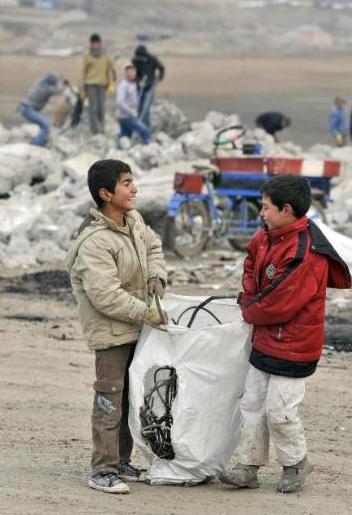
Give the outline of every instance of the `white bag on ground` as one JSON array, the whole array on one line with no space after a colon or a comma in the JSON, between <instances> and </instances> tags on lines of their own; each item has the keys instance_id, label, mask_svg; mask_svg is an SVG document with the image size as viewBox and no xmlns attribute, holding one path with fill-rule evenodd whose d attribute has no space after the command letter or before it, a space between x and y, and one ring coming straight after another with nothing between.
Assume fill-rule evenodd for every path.
<instances>
[{"instance_id":1,"label":"white bag on ground","mask_svg":"<svg viewBox=\"0 0 352 515\"><path fill-rule=\"evenodd\" d=\"M196 484L223 471L239 439L240 427L239 402L243 393L244 383L248 368L250 326L243 322L240 310L235 300L216 300L205 306L221 320L221 325L205 311L199 311L192 328L185 328L193 311L187 312L180 321L180 325L169 325L166 332L144 325L130 370L130 403L129 424L134 441L142 450L150 464L150 484ZM171 413L173 418L171 430L171 441L175 454L174 460L163 459L154 454L149 444L141 435L140 409L144 404L144 397L150 390L154 384L153 376L156 369L165 366L174 367L177 375L177 393L172 403ZM188 307L197 305L206 298L168 295L163 301L163 307L168 313L169 319L176 318ZM153 409L159 415L164 412L164 407L160 401L154 403Z\"/></svg>"},{"instance_id":2,"label":"white bag on ground","mask_svg":"<svg viewBox=\"0 0 352 515\"><path fill-rule=\"evenodd\" d=\"M329 241L336 251L345 262L349 268L349 269L352 274L352 239L345 235L333 230L321 221L317 220L316 223L320 229Z\"/></svg>"}]
</instances>

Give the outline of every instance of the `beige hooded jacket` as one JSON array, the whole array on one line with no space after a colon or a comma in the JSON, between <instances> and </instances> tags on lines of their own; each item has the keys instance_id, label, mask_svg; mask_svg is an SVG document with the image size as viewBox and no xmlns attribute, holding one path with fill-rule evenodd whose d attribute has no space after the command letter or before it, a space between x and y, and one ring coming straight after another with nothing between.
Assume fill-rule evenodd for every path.
<instances>
[{"instance_id":1,"label":"beige hooded jacket","mask_svg":"<svg viewBox=\"0 0 352 515\"><path fill-rule=\"evenodd\" d=\"M126 227L119 227L111 220L103 215L99 210L92 208L90 213L94 219L90 225L84 229L73 244L68 253L66 262L74 294L78 302L79 313L84 335L90 350L99 350L132 342L138 339L147 305L147 281L157 275L166 283L167 279L166 269L160 240L145 222L136 210L126 213Z\"/></svg>"}]
</instances>

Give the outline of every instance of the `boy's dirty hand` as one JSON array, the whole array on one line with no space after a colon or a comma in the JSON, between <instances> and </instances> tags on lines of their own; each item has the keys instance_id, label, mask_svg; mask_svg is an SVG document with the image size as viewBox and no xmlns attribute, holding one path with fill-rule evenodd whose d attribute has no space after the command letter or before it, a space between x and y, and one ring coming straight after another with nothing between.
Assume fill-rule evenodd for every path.
<instances>
[{"instance_id":1,"label":"boy's dirty hand","mask_svg":"<svg viewBox=\"0 0 352 515\"><path fill-rule=\"evenodd\" d=\"M153 308L148 308L145 313L144 317L144 321L149 324L153 326L158 326L164 323L167 323L168 321L167 313L164 310L163 313L164 320L163 321L157 309Z\"/></svg>"},{"instance_id":2,"label":"boy's dirty hand","mask_svg":"<svg viewBox=\"0 0 352 515\"><path fill-rule=\"evenodd\" d=\"M156 287L157 288L157 292L159 297L162 299L165 293L165 289L161 281L159 280L157 285L156 281L157 280L153 278L148 281L148 295L151 297L153 297L156 291Z\"/></svg>"}]
</instances>

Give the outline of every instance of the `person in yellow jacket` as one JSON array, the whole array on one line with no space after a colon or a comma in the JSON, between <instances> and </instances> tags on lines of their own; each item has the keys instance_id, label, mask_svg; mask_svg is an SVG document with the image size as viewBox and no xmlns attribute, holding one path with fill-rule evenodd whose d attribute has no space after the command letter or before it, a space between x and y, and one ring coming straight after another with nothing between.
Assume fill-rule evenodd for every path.
<instances>
[{"instance_id":1,"label":"person in yellow jacket","mask_svg":"<svg viewBox=\"0 0 352 515\"><path fill-rule=\"evenodd\" d=\"M167 279L166 267L159 238L144 222L142 216L133 208L137 191L129 165L121 161L108 159L95 162L88 171L88 187L97 207L90 210L91 219L83 227L67 256L67 266L74 294L78 302L80 320L89 349L95 351L96 379L94 386L95 394L92 419L93 450L92 457L92 474L88 482L91 488L111 493L128 493L129 489L126 480L136 481L141 480L141 471L129 463L133 442L128 426L128 371L143 322L159 326L163 321L157 309L149 307L149 300L157 288L160 297L163 293Z\"/></svg>"},{"instance_id":2,"label":"person in yellow jacket","mask_svg":"<svg viewBox=\"0 0 352 515\"><path fill-rule=\"evenodd\" d=\"M103 48L101 38L98 34L92 34L90 38L90 48L83 58L83 66L80 93L82 99L88 97L88 102L90 129L92 134L100 133L104 131L105 103L106 92L113 91L116 75L111 58L107 54Z\"/></svg>"}]
</instances>

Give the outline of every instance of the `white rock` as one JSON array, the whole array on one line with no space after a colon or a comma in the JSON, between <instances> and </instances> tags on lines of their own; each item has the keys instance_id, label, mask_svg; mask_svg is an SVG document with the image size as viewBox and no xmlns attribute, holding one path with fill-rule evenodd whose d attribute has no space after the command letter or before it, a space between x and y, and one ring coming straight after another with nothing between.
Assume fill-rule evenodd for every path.
<instances>
[{"instance_id":1,"label":"white rock","mask_svg":"<svg viewBox=\"0 0 352 515\"><path fill-rule=\"evenodd\" d=\"M12 139L21 141L26 140L30 140L35 137L38 134L39 130L38 126L35 124L25 123L21 125L13 127L10 131L10 135Z\"/></svg>"},{"instance_id":2,"label":"white rock","mask_svg":"<svg viewBox=\"0 0 352 515\"><path fill-rule=\"evenodd\" d=\"M0 122L0 144L6 143L10 138L11 133L9 132L11 131L7 130Z\"/></svg>"},{"instance_id":3,"label":"white rock","mask_svg":"<svg viewBox=\"0 0 352 515\"><path fill-rule=\"evenodd\" d=\"M59 263L62 264L65 260L66 254L67 253L60 249L56 243L50 240L41 240L32 247L30 251L31 255L35 256L36 260L39 264L55 264Z\"/></svg>"},{"instance_id":4,"label":"white rock","mask_svg":"<svg viewBox=\"0 0 352 515\"><path fill-rule=\"evenodd\" d=\"M236 126L241 125L241 121L239 115L234 113L233 114L227 115L225 117L223 126Z\"/></svg>"},{"instance_id":5,"label":"white rock","mask_svg":"<svg viewBox=\"0 0 352 515\"><path fill-rule=\"evenodd\" d=\"M192 159L207 157L211 157L213 148L214 131L212 125L208 122L197 122L192 124L192 130L182 135L178 140L182 145L185 154L187 158Z\"/></svg>"},{"instance_id":6,"label":"white rock","mask_svg":"<svg viewBox=\"0 0 352 515\"><path fill-rule=\"evenodd\" d=\"M99 156L86 152L71 158L64 161L63 164L64 173L70 177L74 180L78 180L83 177L86 178L89 169L93 163L99 160Z\"/></svg>"},{"instance_id":7,"label":"white rock","mask_svg":"<svg viewBox=\"0 0 352 515\"><path fill-rule=\"evenodd\" d=\"M153 103L151 110L151 120L153 132L157 132L162 131L168 134L172 137L177 137L185 132L189 129L189 124L185 115L175 104L166 100L158 100Z\"/></svg>"},{"instance_id":8,"label":"white rock","mask_svg":"<svg viewBox=\"0 0 352 515\"><path fill-rule=\"evenodd\" d=\"M206 114L205 121L211 124L214 129L219 129L227 125L226 121L227 117L223 113L216 111L210 111Z\"/></svg>"}]
</instances>

